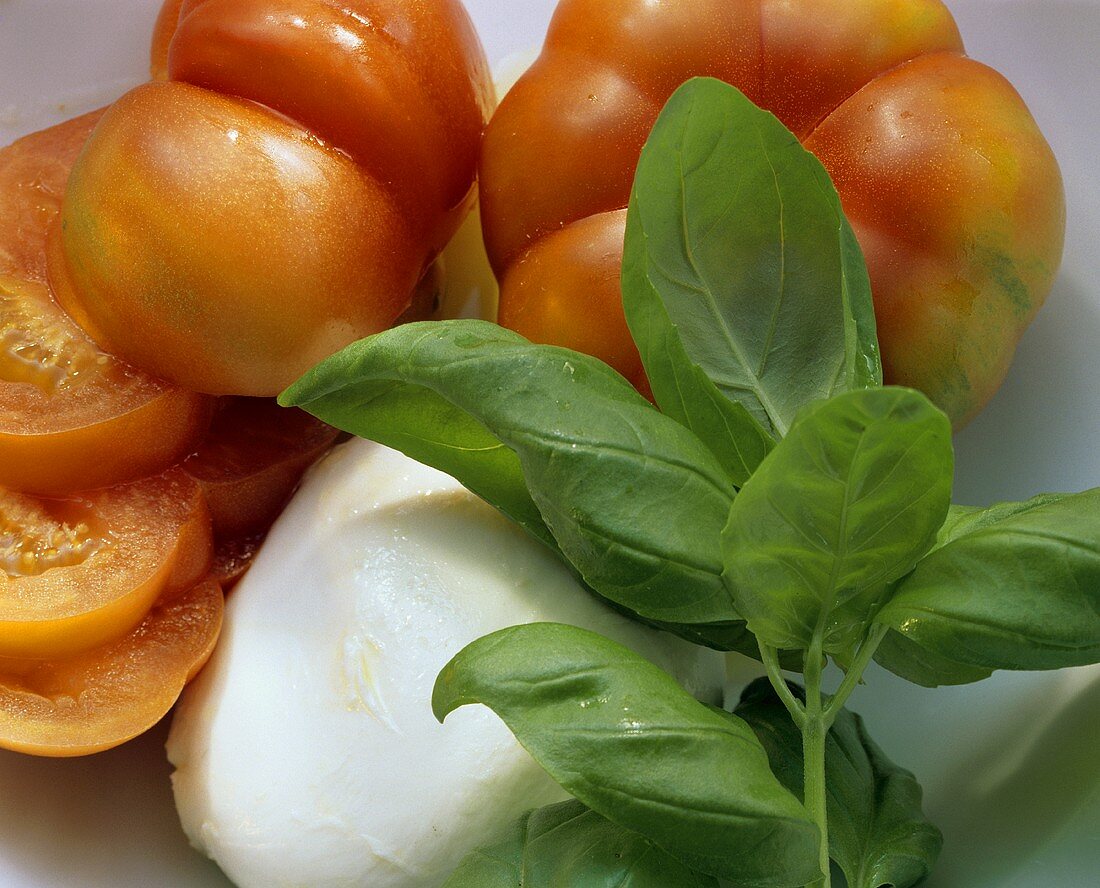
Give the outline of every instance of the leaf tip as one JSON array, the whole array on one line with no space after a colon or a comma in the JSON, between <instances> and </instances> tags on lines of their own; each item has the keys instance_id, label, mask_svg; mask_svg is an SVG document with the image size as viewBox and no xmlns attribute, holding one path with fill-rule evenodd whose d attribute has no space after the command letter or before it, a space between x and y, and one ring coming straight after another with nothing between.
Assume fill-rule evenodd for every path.
<instances>
[{"instance_id":1,"label":"leaf tip","mask_svg":"<svg viewBox=\"0 0 1100 888\"><path fill-rule=\"evenodd\" d=\"M454 681L455 661L453 658L440 672L436 679L432 694L431 703L433 715L439 723L443 724L448 715L463 704L459 697L455 694L453 685Z\"/></svg>"}]
</instances>

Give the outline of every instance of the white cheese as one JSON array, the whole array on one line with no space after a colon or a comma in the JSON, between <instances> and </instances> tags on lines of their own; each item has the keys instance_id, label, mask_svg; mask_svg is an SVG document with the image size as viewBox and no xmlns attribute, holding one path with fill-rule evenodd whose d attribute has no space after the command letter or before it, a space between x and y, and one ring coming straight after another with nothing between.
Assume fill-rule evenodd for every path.
<instances>
[{"instance_id":1,"label":"white cheese","mask_svg":"<svg viewBox=\"0 0 1100 888\"><path fill-rule=\"evenodd\" d=\"M316 467L273 530L250 572L230 597L223 635L216 653L178 707L168 745L178 812L192 843L213 858L241 888L310 887L431 888L440 884L470 849L495 839L523 811L564 797L491 711L478 705L458 710L440 726L429 708L433 683L441 667L468 642L497 629L531 621L567 622L596 630L629 645L673 673L695 693L716 701L722 678L722 658L627 621L586 594L553 554L448 477L378 445L352 440Z\"/></svg>"}]
</instances>

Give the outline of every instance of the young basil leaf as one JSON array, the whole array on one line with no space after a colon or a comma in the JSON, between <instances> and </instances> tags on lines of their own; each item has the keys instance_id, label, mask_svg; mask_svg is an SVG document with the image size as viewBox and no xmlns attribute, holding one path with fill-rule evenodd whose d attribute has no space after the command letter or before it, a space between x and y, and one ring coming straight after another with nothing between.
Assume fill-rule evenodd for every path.
<instances>
[{"instance_id":1,"label":"young basil leaf","mask_svg":"<svg viewBox=\"0 0 1100 888\"><path fill-rule=\"evenodd\" d=\"M896 592L875 618L938 660L975 668L978 679L996 669L1035 670L1084 665L1100 661L1100 488L1073 495L1048 495L1023 503L1000 504L989 509L962 513L943 542L897 585ZM889 657L883 665L894 668Z\"/></svg>"},{"instance_id":2,"label":"young basil leaf","mask_svg":"<svg viewBox=\"0 0 1100 888\"><path fill-rule=\"evenodd\" d=\"M922 809L922 791L914 776L891 762L869 736L861 717L841 708L826 741L826 786L831 856L844 873L850 888L909 888L920 883L931 871L942 847L942 834L925 816ZM747 687L735 712L753 728L768 754L774 774L793 792L803 787L803 756L801 735L768 680L761 678ZM801 688L790 685L797 698L805 699Z\"/></svg>"},{"instance_id":3,"label":"young basil leaf","mask_svg":"<svg viewBox=\"0 0 1100 888\"><path fill-rule=\"evenodd\" d=\"M493 323L467 320L408 324L362 340L320 364L284 393L280 402L301 407L338 428L386 443L429 461L451 474L537 535L542 533L519 487L520 475L540 516L562 552L590 586L601 595L647 618L680 623L722 622L739 618L721 581L718 539L735 491L711 452L683 426L660 414L619 375L594 358L561 348L533 344Z\"/></svg>"},{"instance_id":4,"label":"young basil leaf","mask_svg":"<svg viewBox=\"0 0 1100 888\"><path fill-rule=\"evenodd\" d=\"M807 409L733 502L723 538L725 577L736 605L754 634L772 647L808 649L816 632L824 630L824 652L843 658L858 641L890 583L905 574L932 545L949 509L953 461L950 422L923 395L908 389L890 388L850 392Z\"/></svg>"},{"instance_id":5,"label":"young basil leaf","mask_svg":"<svg viewBox=\"0 0 1100 888\"><path fill-rule=\"evenodd\" d=\"M626 648L592 632L558 624L532 624L496 632L467 646L440 673L433 696L433 710L440 719L460 706L479 702L493 709L540 764L569 792L612 822L642 834L695 870L728 879L738 886L803 886L819 875L817 857L818 832L802 805L771 773L765 753L751 730L741 720L723 717L690 696L667 673Z\"/></svg>"},{"instance_id":6,"label":"young basil leaf","mask_svg":"<svg viewBox=\"0 0 1100 888\"><path fill-rule=\"evenodd\" d=\"M869 281L860 248L842 212L839 198L824 168L773 115L758 108L733 87L714 79L698 78L682 86L667 103L641 155L630 205L624 257L624 305L658 404L673 415L688 415L695 430L721 425L707 389L685 363L697 364L724 395L743 405L769 431L782 438L802 405L837 393L881 384L881 369ZM752 429L739 425L738 440L752 441Z\"/></svg>"},{"instance_id":7,"label":"young basil leaf","mask_svg":"<svg viewBox=\"0 0 1100 888\"><path fill-rule=\"evenodd\" d=\"M695 872L639 834L612 823L575 799L529 812L514 824L507 838L500 843L472 852L444 884L443 888L568 888L573 885L588 888L718 888L718 880Z\"/></svg>"},{"instance_id":8,"label":"young basil leaf","mask_svg":"<svg viewBox=\"0 0 1100 888\"><path fill-rule=\"evenodd\" d=\"M743 485L774 446L775 440L741 402L731 400L721 393L704 371L688 357L677 329L672 323L658 293L645 272L638 267L649 258L634 195L628 212L622 283L624 306L628 323L643 360L652 392L663 413L687 427L709 447L737 487Z\"/></svg>"}]
</instances>

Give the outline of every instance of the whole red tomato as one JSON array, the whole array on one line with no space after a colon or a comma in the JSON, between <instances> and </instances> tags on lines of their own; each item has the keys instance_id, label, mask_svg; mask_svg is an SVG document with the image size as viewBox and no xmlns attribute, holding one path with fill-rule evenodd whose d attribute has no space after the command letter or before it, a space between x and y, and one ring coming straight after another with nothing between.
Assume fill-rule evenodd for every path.
<instances>
[{"instance_id":1,"label":"whole red tomato","mask_svg":"<svg viewBox=\"0 0 1100 888\"><path fill-rule=\"evenodd\" d=\"M154 73L168 78L131 91L105 113L73 170L63 206L60 243L50 267L51 284L66 309L106 350L187 389L216 394L275 395L315 363L353 340L391 325L409 305L413 290L471 206L480 139L494 99L483 52L460 0L345 0L167 0L154 43Z\"/></svg>"},{"instance_id":2,"label":"whole red tomato","mask_svg":"<svg viewBox=\"0 0 1100 888\"><path fill-rule=\"evenodd\" d=\"M640 386L644 376L623 319L618 283L626 205L639 152L662 105L681 82L697 74L722 78L777 115L819 157L833 178L868 261L887 381L922 388L960 425L981 409L1003 381L1019 338L1048 294L1060 262L1064 230L1064 192L1056 161L1020 96L999 73L967 57L951 13L937 0L561 0L539 59L505 98L487 130L481 163L483 222L489 254L502 286L500 321L529 337L594 352Z\"/></svg>"}]
</instances>

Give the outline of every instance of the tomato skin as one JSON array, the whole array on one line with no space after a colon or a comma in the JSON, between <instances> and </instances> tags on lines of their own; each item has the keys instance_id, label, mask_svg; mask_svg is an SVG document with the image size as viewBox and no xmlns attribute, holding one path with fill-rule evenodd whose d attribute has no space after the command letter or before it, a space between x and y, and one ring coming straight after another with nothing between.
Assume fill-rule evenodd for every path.
<instances>
[{"instance_id":1,"label":"tomato skin","mask_svg":"<svg viewBox=\"0 0 1100 888\"><path fill-rule=\"evenodd\" d=\"M927 54L878 78L815 130L806 143L830 171L868 260L887 381L927 388L959 426L973 417L994 394L1007 373L1015 348L1054 282L1063 248L1065 212L1061 177L1049 147L1016 91L999 73L958 54Z\"/></svg>"},{"instance_id":2,"label":"tomato skin","mask_svg":"<svg viewBox=\"0 0 1100 888\"><path fill-rule=\"evenodd\" d=\"M501 305L498 322L533 341L552 342L586 353L599 353L602 359L636 385L644 375L640 357L627 327L621 306L620 273L626 212L620 211L584 218L542 238L506 270L501 286L513 297ZM584 294L583 311L577 311L577 293Z\"/></svg>"},{"instance_id":3,"label":"tomato skin","mask_svg":"<svg viewBox=\"0 0 1100 888\"><path fill-rule=\"evenodd\" d=\"M620 359L621 308L594 307L582 284L584 260L557 281L550 275L534 276L515 269L543 253L565 258L553 242L585 219L590 235L611 244L624 230L614 211L626 206L640 147L665 100L688 75L710 75L729 81L781 119L820 157L834 178L868 259L887 381L921 388L961 426L981 408L1001 384L1020 335L1046 297L1060 261L1064 228L1064 192L1057 164L1019 95L989 69L965 58L955 22L940 0L690 0L668 5L636 0L560 0L541 56L502 102L486 133L480 171L484 230L489 256L501 285L501 316L506 323L543 314L565 319L561 333L543 332L544 340L563 345L602 330L606 341L592 351L615 366ZM602 289L610 256L593 273L594 289ZM921 253L920 242L930 238L938 243L933 254Z\"/></svg>"},{"instance_id":4,"label":"tomato skin","mask_svg":"<svg viewBox=\"0 0 1100 888\"><path fill-rule=\"evenodd\" d=\"M62 661L0 661L0 747L28 754L56 757L85 755L115 747L153 727L171 708L185 685L195 676L211 655L221 629L224 607L222 591L215 581L204 581L181 593L162 597L130 633L105 645Z\"/></svg>"},{"instance_id":5,"label":"tomato skin","mask_svg":"<svg viewBox=\"0 0 1100 888\"><path fill-rule=\"evenodd\" d=\"M178 25L181 9L185 0L165 0L158 14L154 27L150 50L150 76L152 80L159 81L168 79L168 55L170 43Z\"/></svg>"},{"instance_id":6,"label":"tomato skin","mask_svg":"<svg viewBox=\"0 0 1100 888\"><path fill-rule=\"evenodd\" d=\"M458 1L356 0L338 5L322 0L213 0L178 4L170 0L158 25L152 59L158 73L163 59L170 81L141 86L110 108L75 166L63 208L63 260L50 273L65 307L100 345L150 372L190 389L213 394L274 396L315 363L357 338L388 328L409 305L413 288L472 206L479 142L493 99L485 58L467 16Z\"/></svg>"},{"instance_id":7,"label":"tomato skin","mask_svg":"<svg viewBox=\"0 0 1100 888\"><path fill-rule=\"evenodd\" d=\"M420 273L423 257L408 249L413 240L386 192L346 157L260 107L178 82L149 84L128 94L108 110L73 170L62 211L63 267L51 268L51 281L62 305L102 347L153 373L191 390L273 396L317 362L356 337L385 329L404 308Z\"/></svg>"}]
</instances>

